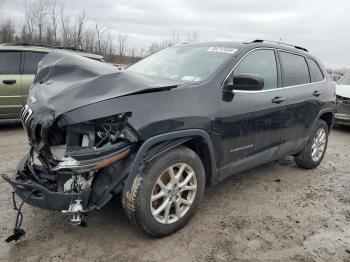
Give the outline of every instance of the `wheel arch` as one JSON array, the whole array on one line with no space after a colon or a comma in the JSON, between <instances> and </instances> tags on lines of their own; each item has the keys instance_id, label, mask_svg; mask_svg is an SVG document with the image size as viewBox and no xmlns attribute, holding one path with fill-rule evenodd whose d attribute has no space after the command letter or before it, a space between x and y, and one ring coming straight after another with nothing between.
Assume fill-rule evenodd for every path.
<instances>
[{"instance_id":1,"label":"wheel arch","mask_svg":"<svg viewBox=\"0 0 350 262\"><path fill-rule=\"evenodd\" d=\"M325 121L327 123L329 131L330 132L331 130L334 117L334 112L330 111L325 111L320 114L319 119L321 119Z\"/></svg>"},{"instance_id":2,"label":"wheel arch","mask_svg":"<svg viewBox=\"0 0 350 262\"><path fill-rule=\"evenodd\" d=\"M130 192L134 179L137 175L139 168L156 157L180 145L183 145L195 151L201 159L205 169L206 175L206 182L210 184L216 179L217 175L215 153L212 141L208 133L200 129L192 129L190 130L186 130L178 131L162 134L149 138L141 145L132 162L129 169L129 174L126 179L123 190L125 192Z\"/></svg>"}]
</instances>

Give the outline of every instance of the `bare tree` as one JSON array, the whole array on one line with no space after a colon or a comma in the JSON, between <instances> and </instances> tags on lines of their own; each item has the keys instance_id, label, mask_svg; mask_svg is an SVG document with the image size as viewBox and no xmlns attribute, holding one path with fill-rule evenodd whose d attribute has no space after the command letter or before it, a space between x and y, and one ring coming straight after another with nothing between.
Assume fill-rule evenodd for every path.
<instances>
[{"instance_id":1,"label":"bare tree","mask_svg":"<svg viewBox=\"0 0 350 262\"><path fill-rule=\"evenodd\" d=\"M118 37L118 55L120 56L124 56L126 54L127 46L127 35L123 34L119 34Z\"/></svg>"},{"instance_id":2,"label":"bare tree","mask_svg":"<svg viewBox=\"0 0 350 262\"><path fill-rule=\"evenodd\" d=\"M61 2L60 5L60 15L61 29L62 41L63 45L70 46L72 41L71 42L70 35L70 18L69 16L65 14L65 10L63 2Z\"/></svg>"},{"instance_id":3,"label":"bare tree","mask_svg":"<svg viewBox=\"0 0 350 262\"><path fill-rule=\"evenodd\" d=\"M142 57L146 56L146 54L145 47L141 47L138 52L137 57L140 58L144 58Z\"/></svg>"},{"instance_id":4,"label":"bare tree","mask_svg":"<svg viewBox=\"0 0 350 262\"><path fill-rule=\"evenodd\" d=\"M187 35L187 41L192 42L198 42L200 40L200 36L198 32L197 31L193 31L195 32L189 33Z\"/></svg>"},{"instance_id":5,"label":"bare tree","mask_svg":"<svg viewBox=\"0 0 350 262\"><path fill-rule=\"evenodd\" d=\"M94 53L95 51L95 31L91 28L89 28L85 30L83 39L82 40L82 45L83 49L84 49L88 52Z\"/></svg>"},{"instance_id":6,"label":"bare tree","mask_svg":"<svg viewBox=\"0 0 350 262\"><path fill-rule=\"evenodd\" d=\"M95 27L96 41L97 41L95 45L95 52L102 54L103 52L103 40L106 28L99 20L96 20L95 23Z\"/></svg>"},{"instance_id":7,"label":"bare tree","mask_svg":"<svg viewBox=\"0 0 350 262\"><path fill-rule=\"evenodd\" d=\"M28 2L28 6L29 10L31 13L31 17L33 21L34 28L36 28L37 32L37 41L42 44L43 38L44 28L46 21L48 13L48 2L45 0L37 0L33 2Z\"/></svg>"},{"instance_id":8,"label":"bare tree","mask_svg":"<svg viewBox=\"0 0 350 262\"><path fill-rule=\"evenodd\" d=\"M84 49L89 52L96 53L103 55L110 61L118 63L128 63L136 61L140 58L180 42L185 38L179 29L172 30L169 37L157 42L152 43L149 47L135 48L134 47L128 48L127 42L128 38L126 34L119 34L115 38L110 28L98 20L92 23L89 19L85 11L83 11L77 16L69 15L64 6L64 0L24 0L24 19L23 23L16 23L12 20L5 20L0 18L0 41L4 42L21 41L68 46L72 46ZM189 41L199 41L199 36L198 31L190 34L185 35Z\"/></svg>"},{"instance_id":9,"label":"bare tree","mask_svg":"<svg viewBox=\"0 0 350 262\"><path fill-rule=\"evenodd\" d=\"M57 44L58 34L57 36L59 20L58 16L57 7L57 2L55 1L53 1L49 9L49 13L51 33L52 42L55 44Z\"/></svg>"},{"instance_id":10,"label":"bare tree","mask_svg":"<svg viewBox=\"0 0 350 262\"><path fill-rule=\"evenodd\" d=\"M15 27L15 23L10 19L6 19L0 26L0 42L14 42L15 38L16 29Z\"/></svg>"},{"instance_id":11,"label":"bare tree","mask_svg":"<svg viewBox=\"0 0 350 262\"><path fill-rule=\"evenodd\" d=\"M181 39L181 31L178 29L173 29L172 32L172 38L171 40L173 44L175 44L180 43Z\"/></svg>"},{"instance_id":12,"label":"bare tree","mask_svg":"<svg viewBox=\"0 0 350 262\"><path fill-rule=\"evenodd\" d=\"M81 14L79 16L76 23L76 30L75 35L74 46L77 47L81 48L82 46L82 38L85 25L86 19L86 14L84 9Z\"/></svg>"},{"instance_id":13,"label":"bare tree","mask_svg":"<svg viewBox=\"0 0 350 262\"><path fill-rule=\"evenodd\" d=\"M22 37L24 38L23 40L32 42L34 38L34 19L33 14L32 7L31 3L27 1L27 2L24 3L25 19L25 24L22 28Z\"/></svg>"}]
</instances>

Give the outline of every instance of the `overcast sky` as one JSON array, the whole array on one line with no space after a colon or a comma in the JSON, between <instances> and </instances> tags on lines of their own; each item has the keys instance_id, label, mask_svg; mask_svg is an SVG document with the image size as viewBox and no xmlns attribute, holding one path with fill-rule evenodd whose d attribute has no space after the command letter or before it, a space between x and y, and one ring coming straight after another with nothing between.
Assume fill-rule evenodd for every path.
<instances>
[{"instance_id":1,"label":"overcast sky","mask_svg":"<svg viewBox=\"0 0 350 262\"><path fill-rule=\"evenodd\" d=\"M116 35L120 32L128 35L128 46L140 47L149 45L153 41L157 41L170 38L172 30L180 30L184 34L197 31L202 41L223 40L234 40L247 41L255 39L262 39L281 40L305 47L320 58L326 65L340 67L345 66L350 67L350 0L344 0L295 0L291 1L277 0L243 0L239 1L229 0L222 1L218 0L65 0L65 7L68 13L74 15L85 10L89 19L98 19L108 25ZM23 20L23 0L0 0L0 18L9 17Z\"/></svg>"}]
</instances>

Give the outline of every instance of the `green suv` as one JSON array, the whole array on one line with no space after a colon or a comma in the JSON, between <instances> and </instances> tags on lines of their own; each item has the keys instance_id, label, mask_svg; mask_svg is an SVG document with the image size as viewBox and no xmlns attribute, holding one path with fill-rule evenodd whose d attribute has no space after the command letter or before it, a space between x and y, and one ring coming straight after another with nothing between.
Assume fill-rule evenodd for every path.
<instances>
[{"instance_id":1,"label":"green suv","mask_svg":"<svg viewBox=\"0 0 350 262\"><path fill-rule=\"evenodd\" d=\"M46 54L55 49L64 49L68 52L73 52L82 56L103 62L103 57L98 55L87 53L79 49L37 45L31 45L20 43L22 44L0 44L0 119L10 119L19 118L22 106L26 104L29 89L36 73L38 63Z\"/></svg>"}]
</instances>

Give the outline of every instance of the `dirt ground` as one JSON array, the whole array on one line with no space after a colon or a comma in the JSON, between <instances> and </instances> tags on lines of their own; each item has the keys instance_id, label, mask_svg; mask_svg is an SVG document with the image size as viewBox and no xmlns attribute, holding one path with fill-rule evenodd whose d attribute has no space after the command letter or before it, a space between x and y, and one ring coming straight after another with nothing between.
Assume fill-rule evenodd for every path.
<instances>
[{"instance_id":1,"label":"dirt ground","mask_svg":"<svg viewBox=\"0 0 350 262\"><path fill-rule=\"evenodd\" d=\"M303 170L296 167L292 158L286 158L227 179L223 183L207 189L199 211L189 224L179 232L163 239L153 239L145 236L136 230L127 220L119 201L115 201L101 210L91 213L87 220L88 228L72 227L60 213L42 210L24 205L24 227L27 232L26 238L16 243L8 244L3 241L11 232L15 216L10 199L11 188L4 181L0 181L0 261L162 261L350 261L350 128L337 127L332 132L326 157L320 166L314 170ZM24 133L18 121L0 122L0 171L9 174L13 173L17 162L26 151L28 147Z\"/></svg>"}]
</instances>

